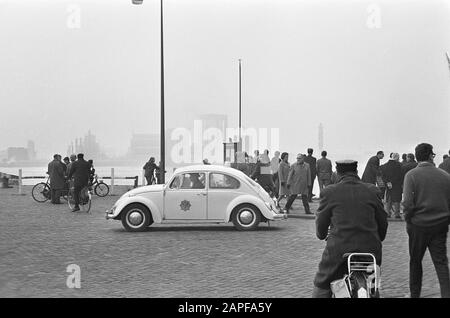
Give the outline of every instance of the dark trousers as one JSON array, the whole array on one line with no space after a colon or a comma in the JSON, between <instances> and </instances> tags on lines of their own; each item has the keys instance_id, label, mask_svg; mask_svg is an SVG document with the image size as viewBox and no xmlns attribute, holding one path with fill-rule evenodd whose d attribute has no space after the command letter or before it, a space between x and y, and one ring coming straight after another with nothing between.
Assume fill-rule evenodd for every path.
<instances>
[{"instance_id":1,"label":"dark trousers","mask_svg":"<svg viewBox=\"0 0 450 318\"><path fill-rule=\"evenodd\" d=\"M314 183L316 177L315 175L311 175L311 185L308 189L308 201L311 202L312 202L312 194Z\"/></svg>"},{"instance_id":2,"label":"dark trousers","mask_svg":"<svg viewBox=\"0 0 450 318\"><path fill-rule=\"evenodd\" d=\"M318 180L320 192L324 188L330 185L331 183L331 179L327 177L322 178L318 177Z\"/></svg>"},{"instance_id":3,"label":"dark trousers","mask_svg":"<svg viewBox=\"0 0 450 318\"><path fill-rule=\"evenodd\" d=\"M308 196L304 194L301 194L301 197L304 208L306 213L310 213L310 209L308 201ZM290 195L285 206L285 209L288 211L291 207L294 201L297 197L297 194L293 194L291 195Z\"/></svg>"},{"instance_id":4,"label":"dark trousers","mask_svg":"<svg viewBox=\"0 0 450 318\"><path fill-rule=\"evenodd\" d=\"M312 297L313 298L330 298L332 297L332 293L331 289L323 289L316 286L315 285L313 290Z\"/></svg>"},{"instance_id":5,"label":"dark trousers","mask_svg":"<svg viewBox=\"0 0 450 318\"><path fill-rule=\"evenodd\" d=\"M447 254L446 245L448 229L448 222L442 224L430 227L422 227L411 224L407 224L407 231L409 238L410 270L410 288L411 298L419 298L421 293L422 281L422 276L423 272L422 267L422 262L426 249L428 248L430 254L439 280L441 295L442 298L450 298L450 279Z\"/></svg>"},{"instance_id":6,"label":"dark trousers","mask_svg":"<svg viewBox=\"0 0 450 318\"><path fill-rule=\"evenodd\" d=\"M75 207L79 207L80 199L80 195L81 191L84 187L85 186L74 186L74 197Z\"/></svg>"},{"instance_id":7,"label":"dark trousers","mask_svg":"<svg viewBox=\"0 0 450 318\"><path fill-rule=\"evenodd\" d=\"M51 203L54 203L59 204L60 202L61 191L62 190L58 189L51 188Z\"/></svg>"},{"instance_id":8,"label":"dark trousers","mask_svg":"<svg viewBox=\"0 0 450 318\"><path fill-rule=\"evenodd\" d=\"M275 193L275 197L279 198L278 197L280 185L278 173L277 171L274 175L273 173L273 179L275 190L274 189Z\"/></svg>"}]
</instances>

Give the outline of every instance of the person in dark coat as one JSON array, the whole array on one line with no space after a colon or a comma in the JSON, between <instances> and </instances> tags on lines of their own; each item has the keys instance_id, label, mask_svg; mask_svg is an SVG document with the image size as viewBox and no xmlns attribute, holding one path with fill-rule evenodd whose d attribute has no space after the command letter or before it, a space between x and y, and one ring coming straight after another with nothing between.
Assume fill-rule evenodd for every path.
<instances>
[{"instance_id":1,"label":"person in dark coat","mask_svg":"<svg viewBox=\"0 0 450 318\"><path fill-rule=\"evenodd\" d=\"M392 216L391 213L392 207L393 209L395 218L400 219L400 204L402 197L402 187L403 177L401 164L399 162L399 153L392 153L389 161L383 165L381 167L383 181L386 186L386 191L385 210L390 218Z\"/></svg>"},{"instance_id":2,"label":"person in dark coat","mask_svg":"<svg viewBox=\"0 0 450 318\"><path fill-rule=\"evenodd\" d=\"M357 162L352 160L336 161L336 167L338 174L338 183L324 188L320 195L321 199L319 208L316 214L316 235L321 240L326 240L326 245L314 281L313 298L327 298L331 296L330 282L343 277L347 270L346 261L343 257L344 253L360 252L373 253L379 266L381 265L382 257L382 242L385 238L388 226L387 219L379 193L379 189L371 184L363 183L357 175Z\"/></svg>"},{"instance_id":3,"label":"person in dark coat","mask_svg":"<svg viewBox=\"0 0 450 318\"><path fill-rule=\"evenodd\" d=\"M51 201L51 203L56 204L60 204L61 189L63 191L65 184L65 173L63 165L61 161L61 156L56 153L53 157L54 159L48 165L48 173L50 177Z\"/></svg>"},{"instance_id":4,"label":"person in dark coat","mask_svg":"<svg viewBox=\"0 0 450 318\"><path fill-rule=\"evenodd\" d=\"M316 164L316 158L312 156L313 152L313 150L312 148L308 148L307 150L308 154L305 158L304 161L309 164L311 176L311 185L309 186L308 195L308 202L312 203L312 199L313 195L312 192L314 184L315 179L317 175Z\"/></svg>"},{"instance_id":5,"label":"person in dark coat","mask_svg":"<svg viewBox=\"0 0 450 318\"><path fill-rule=\"evenodd\" d=\"M332 164L330 160L326 158L327 154L327 151L322 151L321 156L323 157L318 160L316 164L319 187L320 191L325 187L331 184L332 170Z\"/></svg>"},{"instance_id":6,"label":"person in dark coat","mask_svg":"<svg viewBox=\"0 0 450 318\"><path fill-rule=\"evenodd\" d=\"M79 211L80 195L81 190L85 187L88 186L91 168L89 162L84 159L84 154L80 152L77 156L77 160L71 164L71 167L68 175L68 179L71 179L73 176L74 193L74 197L75 205L72 211L73 212Z\"/></svg>"},{"instance_id":7,"label":"person in dark coat","mask_svg":"<svg viewBox=\"0 0 450 318\"><path fill-rule=\"evenodd\" d=\"M445 155L443 157L443 161L438 167L443 170L450 174L450 156L449 158L450 153L450 151L449 151L449 155Z\"/></svg>"},{"instance_id":8,"label":"person in dark coat","mask_svg":"<svg viewBox=\"0 0 450 318\"><path fill-rule=\"evenodd\" d=\"M384 154L383 151L378 151L377 154L369 159L361 179L362 182L369 183L376 185L377 183L377 176L381 176L380 167L380 160L384 158Z\"/></svg>"},{"instance_id":9,"label":"person in dark coat","mask_svg":"<svg viewBox=\"0 0 450 318\"><path fill-rule=\"evenodd\" d=\"M402 172L403 176L405 176L407 172L416 167L418 164L415 159L415 158L414 154L410 153L408 154L407 155L407 162L403 165L402 166Z\"/></svg>"},{"instance_id":10,"label":"person in dark coat","mask_svg":"<svg viewBox=\"0 0 450 318\"><path fill-rule=\"evenodd\" d=\"M156 184L156 180L154 180L154 175L155 171L159 168L156 164L155 162L155 158L154 157L150 157L149 161L145 163L144 167L143 165L144 175L145 179L146 177L147 185L151 185L154 181Z\"/></svg>"}]
</instances>

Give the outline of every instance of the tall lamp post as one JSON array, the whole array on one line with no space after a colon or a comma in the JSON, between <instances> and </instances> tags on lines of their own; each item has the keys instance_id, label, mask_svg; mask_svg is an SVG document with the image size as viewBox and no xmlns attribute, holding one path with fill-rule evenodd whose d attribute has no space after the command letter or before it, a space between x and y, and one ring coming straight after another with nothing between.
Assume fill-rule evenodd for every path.
<instances>
[{"instance_id":1,"label":"tall lamp post","mask_svg":"<svg viewBox=\"0 0 450 318\"><path fill-rule=\"evenodd\" d=\"M165 184L165 118L164 95L164 50L163 39L164 41L163 32L163 0L160 0L160 33L161 65L161 94L160 117L160 158L161 162L160 167L160 178L159 183ZM132 0L133 5L141 5L143 2L143 0Z\"/></svg>"}]
</instances>

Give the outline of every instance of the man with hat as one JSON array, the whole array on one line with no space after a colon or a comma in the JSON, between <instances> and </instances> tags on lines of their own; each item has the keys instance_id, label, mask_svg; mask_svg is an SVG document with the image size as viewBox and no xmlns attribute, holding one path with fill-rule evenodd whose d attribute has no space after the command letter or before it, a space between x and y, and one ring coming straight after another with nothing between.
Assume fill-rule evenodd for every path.
<instances>
[{"instance_id":1,"label":"man with hat","mask_svg":"<svg viewBox=\"0 0 450 318\"><path fill-rule=\"evenodd\" d=\"M74 197L75 205L72 211L73 212L79 211L80 193L82 189L88 185L90 175L91 167L90 163L84 159L84 154L80 152L77 156L77 160L71 164L70 170L68 174L68 179L74 178L73 182L74 188Z\"/></svg>"},{"instance_id":2,"label":"man with hat","mask_svg":"<svg viewBox=\"0 0 450 318\"><path fill-rule=\"evenodd\" d=\"M316 216L316 235L321 240L327 240L326 246L319 264L317 273L314 280L313 298L327 298L331 296L330 282L343 277L346 272L346 263L343 257L344 253L361 252L374 254L378 265L381 265L382 247L382 242L385 238L387 230L387 215L383 208L380 192L375 185L362 182L357 173L357 162L353 160L336 161L336 168L338 176L337 183L324 188L320 195L321 201Z\"/></svg>"}]
</instances>

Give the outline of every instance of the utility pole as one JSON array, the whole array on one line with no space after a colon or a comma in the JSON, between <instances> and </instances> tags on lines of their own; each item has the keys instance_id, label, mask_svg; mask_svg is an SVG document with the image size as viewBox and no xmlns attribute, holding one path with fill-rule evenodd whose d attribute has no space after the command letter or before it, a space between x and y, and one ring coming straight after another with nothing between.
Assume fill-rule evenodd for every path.
<instances>
[{"instance_id":1,"label":"utility pole","mask_svg":"<svg viewBox=\"0 0 450 318\"><path fill-rule=\"evenodd\" d=\"M242 70L241 63L241 59L239 59L239 143L243 142L242 141L241 137L242 123L241 119L242 111L242 104L241 85L241 76Z\"/></svg>"}]
</instances>

